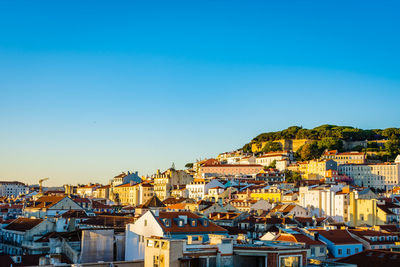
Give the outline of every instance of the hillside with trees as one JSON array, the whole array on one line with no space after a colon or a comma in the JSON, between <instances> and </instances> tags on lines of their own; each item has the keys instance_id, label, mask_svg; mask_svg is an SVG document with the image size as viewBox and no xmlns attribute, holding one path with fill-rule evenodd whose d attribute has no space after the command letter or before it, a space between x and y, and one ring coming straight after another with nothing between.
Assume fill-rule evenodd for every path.
<instances>
[{"instance_id":1,"label":"hillside with trees","mask_svg":"<svg viewBox=\"0 0 400 267\"><path fill-rule=\"evenodd\" d=\"M353 150L368 152L369 157L379 160L393 160L400 152L400 128L375 129L367 130L356 128L349 126L341 126L325 124L309 130L299 126L293 126L281 131L262 133L254 138L242 148L244 152L251 152L251 148L253 144L264 144L262 148L261 152L265 153L273 151L278 151L282 149L282 145L278 142L273 141L285 139L308 139L313 141L302 146L296 151L296 157L300 160L308 160L318 158L326 150L332 150L345 151L343 144L344 142L361 141L367 141L367 147L354 147ZM379 140L384 140L383 146L378 144Z\"/></svg>"}]
</instances>

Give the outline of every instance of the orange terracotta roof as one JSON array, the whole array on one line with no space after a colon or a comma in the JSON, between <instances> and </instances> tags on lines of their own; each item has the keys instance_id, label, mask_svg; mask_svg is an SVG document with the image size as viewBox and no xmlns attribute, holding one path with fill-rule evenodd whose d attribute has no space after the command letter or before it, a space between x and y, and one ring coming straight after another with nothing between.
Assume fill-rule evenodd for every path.
<instances>
[{"instance_id":1,"label":"orange terracotta roof","mask_svg":"<svg viewBox=\"0 0 400 267\"><path fill-rule=\"evenodd\" d=\"M250 167L261 167L261 168L264 166L257 164L228 164L212 165L206 165L206 164L202 167L224 167L222 168L231 167L239 167L243 168Z\"/></svg>"},{"instance_id":2,"label":"orange terracotta roof","mask_svg":"<svg viewBox=\"0 0 400 267\"><path fill-rule=\"evenodd\" d=\"M126 183L124 184L120 184L122 185L115 186L115 188L130 187L136 186L138 184L135 184L131 185L130 183Z\"/></svg>"},{"instance_id":3,"label":"orange terracotta roof","mask_svg":"<svg viewBox=\"0 0 400 267\"><path fill-rule=\"evenodd\" d=\"M167 209L174 210L181 210L185 209L186 205L186 203L175 203L177 204L172 204L167 206Z\"/></svg>"},{"instance_id":4,"label":"orange terracotta roof","mask_svg":"<svg viewBox=\"0 0 400 267\"><path fill-rule=\"evenodd\" d=\"M24 218L20 217L22 218L18 218L13 221L5 227L3 228L7 230L18 231L24 232L33 228L45 220L41 219L34 219Z\"/></svg>"},{"instance_id":5,"label":"orange terracotta roof","mask_svg":"<svg viewBox=\"0 0 400 267\"><path fill-rule=\"evenodd\" d=\"M309 228L310 231L319 233L322 236L329 240L333 243L336 244L361 244L361 242L355 239L345 230L337 230L339 229L331 230L330 230L310 229Z\"/></svg>"},{"instance_id":6,"label":"orange terracotta roof","mask_svg":"<svg viewBox=\"0 0 400 267\"><path fill-rule=\"evenodd\" d=\"M275 239L281 241L293 242L297 242L296 238L293 235L289 234L281 234Z\"/></svg>"},{"instance_id":7,"label":"orange terracotta roof","mask_svg":"<svg viewBox=\"0 0 400 267\"><path fill-rule=\"evenodd\" d=\"M294 242L299 243L304 243L309 246L312 245L325 245L324 243L318 240L315 240L309 237L304 234L300 233L296 234L290 234L282 233L277 239L277 240L282 241Z\"/></svg>"},{"instance_id":8,"label":"orange terracotta roof","mask_svg":"<svg viewBox=\"0 0 400 267\"><path fill-rule=\"evenodd\" d=\"M42 196L34 202L34 204L29 207L38 208L49 208L53 206L65 198L67 196Z\"/></svg>"}]
</instances>

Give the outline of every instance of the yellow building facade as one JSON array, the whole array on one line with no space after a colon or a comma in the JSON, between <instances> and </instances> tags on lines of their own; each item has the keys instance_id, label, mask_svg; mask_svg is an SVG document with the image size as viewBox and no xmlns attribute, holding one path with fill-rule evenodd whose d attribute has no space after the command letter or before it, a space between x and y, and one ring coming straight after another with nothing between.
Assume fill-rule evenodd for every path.
<instances>
[{"instance_id":1,"label":"yellow building facade","mask_svg":"<svg viewBox=\"0 0 400 267\"><path fill-rule=\"evenodd\" d=\"M139 204L139 187L136 185L127 184L123 184L113 188L113 192L115 201L117 201L121 204L126 205L131 205L135 206Z\"/></svg>"},{"instance_id":2,"label":"yellow building facade","mask_svg":"<svg viewBox=\"0 0 400 267\"><path fill-rule=\"evenodd\" d=\"M273 141L274 142L280 143L282 145L282 149L285 150L292 151L296 152L300 147L308 143L310 143L314 141L315 140L307 139L282 139ZM253 143L251 147L253 153L254 152L260 152L267 143L268 142L261 142L257 143Z\"/></svg>"},{"instance_id":3,"label":"yellow building facade","mask_svg":"<svg viewBox=\"0 0 400 267\"><path fill-rule=\"evenodd\" d=\"M303 162L299 164L299 170L301 174L303 179L310 180L319 180L325 178L327 175L328 170L332 170L337 171L337 164L335 161L331 160L311 160L307 162Z\"/></svg>"},{"instance_id":4,"label":"yellow building facade","mask_svg":"<svg viewBox=\"0 0 400 267\"><path fill-rule=\"evenodd\" d=\"M355 198L355 193L351 191L350 195L349 216L349 225L354 227L367 224L373 226L386 224L387 220L387 213L382 210L378 206L381 202L376 199L359 199Z\"/></svg>"},{"instance_id":5,"label":"yellow building facade","mask_svg":"<svg viewBox=\"0 0 400 267\"><path fill-rule=\"evenodd\" d=\"M364 164L366 160L366 155L364 154L366 153L353 151L354 152L346 152L340 153L336 150L331 150L333 151L326 151L322 156L323 159L331 159L337 162L338 165L347 164Z\"/></svg>"},{"instance_id":6,"label":"yellow building facade","mask_svg":"<svg viewBox=\"0 0 400 267\"><path fill-rule=\"evenodd\" d=\"M282 196L282 192L280 189L273 187L274 188L264 189L265 188L259 189L254 189L250 194L251 199L258 200L262 199L267 201L274 202L281 202Z\"/></svg>"}]
</instances>

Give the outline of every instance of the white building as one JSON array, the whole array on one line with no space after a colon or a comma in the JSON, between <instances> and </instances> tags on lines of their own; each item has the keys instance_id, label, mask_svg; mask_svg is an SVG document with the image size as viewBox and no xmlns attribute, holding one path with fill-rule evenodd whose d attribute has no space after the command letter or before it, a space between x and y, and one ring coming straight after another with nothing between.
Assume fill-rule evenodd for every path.
<instances>
[{"instance_id":1,"label":"white building","mask_svg":"<svg viewBox=\"0 0 400 267\"><path fill-rule=\"evenodd\" d=\"M283 160L277 160L276 163L276 169L280 170L278 171L282 171L286 170L290 163L290 160L286 159L281 159Z\"/></svg>"},{"instance_id":2,"label":"white building","mask_svg":"<svg viewBox=\"0 0 400 267\"><path fill-rule=\"evenodd\" d=\"M259 164L264 166L268 166L275 161L276 162L284 160L292 161L293 159L293 155L291 152L287 151L281 151L279 152L270 152L256 158L256 164Z\"/></svg>"},{"instance_id":3,"label":"white building","mask_svg":"<svg viewBox=\"0 0 400 267\"><path fill-rule=\"evenodd\" d=\"M320 217L325 216L329 216L333 217L336 221L346 221L348 217L347 210L349 203L349 193L345 189L343 192L343 185L334 185L336 186L325 187L321 186L301 187L299 189L299 201L300 205L310 210L312 215Z\"/></svg>"},{"instance_id":4,"label":"white building","mask_svg":"<svg viewBox=\"0 0 400 267\"><path fill-rule=\"evenodd\" d=\"M126 233L125 252L125 261L140 260L144 260L145 246L145 239L153 236L162 237L166 237L174 239L186 239L188 235L195 234L201 236L207 242L209 234L219 234L227 236L228 232L223 228L217 225L205 218L202 218L193 213L185 211L175 212L170 212L155 210L151 211L148 211L139 218L132 224L127 224L125 232Z\"/></svg>"},{"instance_id":5,"label":"white building","mask_svg":"<svg viewBox=\"0 0 400 267\"><path fill-rule=\"evenodd\" d=\"M30 250L33 246L33 242L45 234L54 230L54 224L47 220L39 219L33 219L20 217L16 219L6 226L0 231L1 237L0 245L0 249L4 254L13 255L22 255L24 251L27 251L27 254L41 254L40 251L35 252ZM3 265L0 263L1 267Z\"/></svg>"},{"instance_id":6,"label":"white building","mask_svg":"<svg viewBox=\"0 0 400 267\"><path fill-rule=\"evenodd\" d=\"M77 194L82 197L94 197L95 195L96 189L101 187L103 185L95 184L87 184L89 185L82 186L77 188Z\"/></svg>"},{"instance_id":7,"label":"white building","mask_svg":"<svg viewBox=\"0 0 400 267\"><path fill-rule=\"evenodd\" d=\"M206 182L205 179L194 179L194 181L187 185L186 186L187 189L189 194L189 198L191 198L197 200L202 199L210 192L208 192L210 188L219 187L225 188L224 187L224 185L216 179L211 180L210 182Z\"/></svg>"},{"instance_id":8,"label":"white building","mask_svg":"<svg viewBox=\"0 0 400 267\"><path fill-rule=\"evenodd\" d=\"M22 194L25 194L29 192L29 188L23 183L15 181L0 181L0 197L16 197Z\"/></svg>"},{"instance_id":9,"label":"white building","mask_svg":"<svg viewBox=\"0 0 400 267\"><path fill-rule=\"evenodd\" d=\"M353 179L355 184L359 186L366 187L370 187L388 190L399 184L400 168L400 159L398 156L395 163L364 164L347 164L338 166L338 170L339 174L346 175Z\"/></svg>"},{"instance_id":10,"label":"white building","mask_svg":"<svg viewBox=\"0 0 400 267\"><path fill-rule=\"evenodd\" d=\"M72 210L84 210L78 204L68 197L64 196L42 196L30 205L24 208L24 217L32 218L30 217L39 218L53 218L66 212Z\"/></svg>"}]
</instances>

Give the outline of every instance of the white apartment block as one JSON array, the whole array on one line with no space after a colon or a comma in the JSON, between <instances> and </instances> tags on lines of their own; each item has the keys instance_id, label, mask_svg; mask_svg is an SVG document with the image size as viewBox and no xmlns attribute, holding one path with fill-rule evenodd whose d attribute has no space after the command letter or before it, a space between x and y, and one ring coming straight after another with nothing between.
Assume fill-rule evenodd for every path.
<instances>
[{"instance_id":1,"label":"white apartment block","mask_svg":"<svg viewBox=\"0 0 400 267\"><path fill-rule=\"evenodd\" d=\"M203 179L194 179L194 181L189 184L186 185L186 189L187 189L189 194L189 198L197 200L203 199L209 192L208 192L210 188L216 187L220 187L224 188L224 185L221 183L216 179L214 179L209 182L207 182Z\"/></svg>"},{"instance_id":2,"label":"white apartment block","mask_svg":"<svg viewBox=\"0 0 400 267\"><path fill-rule=\"evenodd\" d=\"M349 204L349 194L342 191L344 185L335 185L337 186L325 187L321 186L315 187L299 187L299 201L300 205L310 210L313 215L321 217L322 216L329 216L333 217L336 221L346 221L348 217L347 214L347 208Z\"/></svg>"},{"instance_id":3,"label":"white apartment block","mask_svg":"<svg viewBox=\"0 0 400 267\"><path fill-rule=\"evenodd\" d=\"M23 183L15 181L0 181L0 196L3 197L16 197L22 194L24 194L28 193L29 189L28 186L27 186Z\"/></svg>"},{"instance_id":4,"label":"white apartment block","mask_svg":"<svg viewBox=\"0 0 400 267\"><path fill-rule=\"evenodd\" d=\"M97 184L89 184L77 188L77 194L82 197L93 197L97 188L101 187L101 185Z\"/></svg>"},{"instance_id":5,"label":"white apartment block","mask_svg":"<svg viewBox=\"0 0 400 267\"><path fill-rule=\"evenodd\" d=\"M270 152L256 158L256 164L262 165L264 166L268 166L275 161L290 160L288 161L293 160L293 156L291 152L286 151L283 151L279 152Z\"/></svg>"},{"instance_id":6,"label":"white apartment block","mask_svg":"<svg viewBox=\"0 0 400 267\"><path fill-rule=\"evenodd\" d=\"M339 174L346 175L352 178L355 184L359 186L376 188L388 190L399 184L400 168L400 163L390 163L368 164L351 164L339 165L338 170Z\"/></svg>"}]
</instances>

